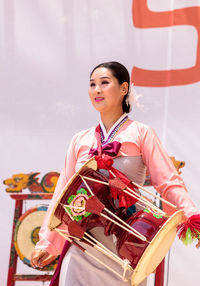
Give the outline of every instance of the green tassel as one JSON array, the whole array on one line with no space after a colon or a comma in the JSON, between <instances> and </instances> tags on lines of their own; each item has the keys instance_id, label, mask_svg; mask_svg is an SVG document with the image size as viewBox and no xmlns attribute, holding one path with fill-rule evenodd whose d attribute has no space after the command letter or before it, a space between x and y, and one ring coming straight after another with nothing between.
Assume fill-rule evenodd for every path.
<instances>
[{"instance_id":1,"label":"green tassel","mask_svg":"<svg viewBox=\"0 0 200 286\"><path fill-rule=\"evenodd\" d=\"M189 227L186 232L185 239L184 237L183 242L187 247L187 245L192 243L193 242L191 229Z\"/></svg>"}]
</instances>

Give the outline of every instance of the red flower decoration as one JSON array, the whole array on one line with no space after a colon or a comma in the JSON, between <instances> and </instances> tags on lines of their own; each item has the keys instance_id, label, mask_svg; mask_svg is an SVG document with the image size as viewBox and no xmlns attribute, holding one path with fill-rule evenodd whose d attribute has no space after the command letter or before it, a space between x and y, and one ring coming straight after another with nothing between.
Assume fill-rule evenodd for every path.
<instances>
[{"instance_id":1,"label":"red flower decoration","mask_svg":"<svg viewBox=\"0 0 200 286\"><path fill-rule=\"evenodd\" d=\"M99 156L95 156L95 160L97 161L98 168L100 169L104 169L109 170L113 164L113 160L112 157L111 157L107 155L102 156L104 157Z\"/></svg>"}]
</instances>

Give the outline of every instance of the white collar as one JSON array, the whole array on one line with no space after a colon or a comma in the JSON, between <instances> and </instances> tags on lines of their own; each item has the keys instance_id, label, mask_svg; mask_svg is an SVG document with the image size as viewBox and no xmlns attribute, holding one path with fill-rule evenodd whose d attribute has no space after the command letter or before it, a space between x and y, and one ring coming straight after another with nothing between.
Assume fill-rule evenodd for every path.
<instances>
[{"instance_id":1,"label":"white collar","mask_svg":"<svg viewBox=\"0 0 200 286\"><path fill-rule=\"evenodd\" d=\"M106 141L111 133L114 129L127 115L127 113L124 113L113 125L108 132L109 133L107 133L103 123L101 119L100 122L101 129L103 133L104 137L104 141Z\"/></svg>"}]
</instances>

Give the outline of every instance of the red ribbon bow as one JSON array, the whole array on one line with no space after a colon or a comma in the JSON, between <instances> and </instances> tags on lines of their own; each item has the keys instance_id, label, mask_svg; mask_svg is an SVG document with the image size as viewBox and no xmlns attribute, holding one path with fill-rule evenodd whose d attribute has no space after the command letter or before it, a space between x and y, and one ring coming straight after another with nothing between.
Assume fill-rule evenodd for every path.
<instances>
[{"instance_id":1,"label":"red ribbon bow","mask_svg":"<svg viewBox=\"0 0 200 286\"><path fill-rule=\"evenodd\" d=\"M118 153L121 146L121 143L116 141L113 141L113 142L106 144L101 147L101 150L102 154L108 155L112 157L116 156ZM98 151L98 148L91 148L89 152L89 154L93 156L96 155L100 155Z\"/></svg>"}]
</instances>

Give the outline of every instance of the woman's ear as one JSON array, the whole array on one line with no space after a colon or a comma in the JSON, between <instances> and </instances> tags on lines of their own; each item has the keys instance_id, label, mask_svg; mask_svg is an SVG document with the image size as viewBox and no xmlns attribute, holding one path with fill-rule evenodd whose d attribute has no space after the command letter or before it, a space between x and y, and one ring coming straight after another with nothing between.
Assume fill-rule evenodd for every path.
<instances>
[{"instance_id":1,"label":"woman's ear","mask_svg":"<svg viewBox=\"0 0 200 286\"><path fill-rule=\"evenodd\" d=\"M129 82L123 82L121 85L121 91L123 96L127 94L128 92L128 86L129 88L128 83Z\"/></svg>"}]
</instances>

